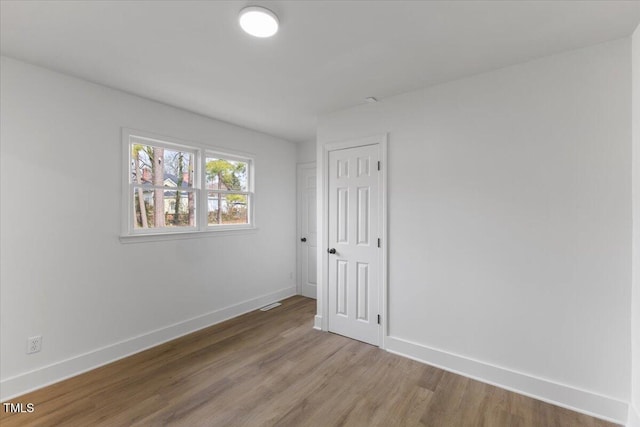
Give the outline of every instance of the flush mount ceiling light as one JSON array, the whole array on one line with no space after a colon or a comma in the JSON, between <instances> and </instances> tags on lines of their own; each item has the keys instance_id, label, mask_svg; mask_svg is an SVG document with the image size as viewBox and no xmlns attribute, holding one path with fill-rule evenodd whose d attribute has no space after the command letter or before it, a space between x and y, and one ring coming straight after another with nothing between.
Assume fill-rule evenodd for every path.
<instances>
[{"instance_id":1,"label":"flush mount ceiling light","mask_svg":"<svg viewBox=\"0 0 640 427\"><path fill-rule=\"evenodd\" d=\"M239 16L239 23L242 29L249 34L256 37L263 38L270 37L277 33L279 25L278 16L270 10L263 7L255 6L249 6L241 10Z\"/></svg>"}]
</instances>

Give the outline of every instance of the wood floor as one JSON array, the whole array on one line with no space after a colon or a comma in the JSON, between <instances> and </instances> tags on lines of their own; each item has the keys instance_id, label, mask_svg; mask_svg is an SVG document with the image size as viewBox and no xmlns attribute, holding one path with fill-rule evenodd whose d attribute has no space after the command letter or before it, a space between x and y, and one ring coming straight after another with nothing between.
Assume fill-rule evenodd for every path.
<instances>
[{"instance_id":1,"label":"wood floor","mask_svg":"<svg viewBox=\"0 0 640 427\"><path fill-rule=\"evenodd\" d=\"M15 399L10 402L34 403L34 413L0 414L0 423L3 427L18 426L159 426L170 425L193 426L458 426L571 426L590 427L614 425L385 352L375 347L336 335L312 330L315 301L301 297L293 297L283 302L282 306L267 312L255 311L62 382Z\"/></svg>"}]
</instances>

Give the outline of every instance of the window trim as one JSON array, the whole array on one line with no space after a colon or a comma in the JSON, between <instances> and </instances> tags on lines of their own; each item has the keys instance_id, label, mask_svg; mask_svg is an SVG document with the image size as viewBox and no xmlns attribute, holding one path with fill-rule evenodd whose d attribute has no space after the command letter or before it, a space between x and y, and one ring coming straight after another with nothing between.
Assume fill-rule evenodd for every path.
<instances>
[{"instance_id":1,"label":"window trim","mask_svg":"<svg viewBox=\"0 0 640 427\"><path fill-rule=\"evenodd\" d=\"M125 243L207 237L221 235L252 233L257 230L255 219L255 156L252 154L172 137L129 128L122 128L121 143L122 147L121 164L122 193L121 202L121 225L120 242ZM139 187L136 183L130 182L131 170L131 144L133 139L148 141L149 145L153 145L171 149L176 149L193 154L195 158L194 182L190 190L195 193L197 202L196 209L196 225L192 227L167 227L160 229L135 229L132 200L135 189ZM233 194L246 194L249 206L248 224L234 224L208 225L208 190L205 184L206 157L213 157L236 161L242 161L248 163L247 180L247 191L227 191ZM157 187L149 185L149 189Z\"/></svg>"}]
</instances>

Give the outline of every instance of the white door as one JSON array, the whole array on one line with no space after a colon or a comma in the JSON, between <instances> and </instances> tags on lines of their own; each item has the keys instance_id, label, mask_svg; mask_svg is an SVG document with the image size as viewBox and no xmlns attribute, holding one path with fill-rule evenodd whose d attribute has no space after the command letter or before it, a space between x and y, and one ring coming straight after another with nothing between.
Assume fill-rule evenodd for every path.
<instances>
[{"instance_id":1,"label":"white door","mask_svg":"<svg viewBox=\"0 0 640 427\"><path fill-rule=\"evenodd\" d=\"M316 190L316 168L315 164L300 164L298 168L298 236L299 240L298 251L298 273L299 293L306 297L317 298L317 255Z\"/></svg>"},{"instance_id":2,"label":"white door","mask_svg":"<svg viewBox=\"0 0 640 427\"><path fill-rule=\"evenodd\" d=\"M328 252L329 330L374 345L380 345L380 327L379 323L380 305L380 268L382 260L382 250L378 247L381 228L380 208L381 200L381 174L378 169L379 145L368 145L359 147L329 151Z\"/></svg>"}]
</instances>

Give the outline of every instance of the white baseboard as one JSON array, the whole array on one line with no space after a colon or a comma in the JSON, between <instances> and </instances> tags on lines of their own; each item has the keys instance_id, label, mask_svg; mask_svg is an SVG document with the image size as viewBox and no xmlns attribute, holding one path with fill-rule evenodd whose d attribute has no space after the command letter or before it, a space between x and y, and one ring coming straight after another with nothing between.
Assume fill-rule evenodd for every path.
<instances>
[{"instance_id":1,"label":"white baseboard","mask_svg":"<svg viewBox=\"0 0 640 427\"><path fill-rule=\"evenodd\" d=\"M533 376L475 360L394 337L387 337L385 343L387 351L407 357L427 364L483 382L559 406L612 422L623 424L628 416L628 403L617 399Z\"/></svg>"},{"instance_id":2,"label":"white baseboard","mask_svg":"<svg viewBox=\"0 0 640 427\"><path fill-rule=\"evenodd\" d=\"M629 407L628 420L626 426L629 427L640 427L640 410L637 408L632 404L630 404Z\"/></svg>"},{"instance_id":3,"label":"white baseboard","mask_svg":"<svg viewBox=\"0 0 640 427\"><path fill-rule=\"evenodd\" d=\"M316 315L314 318L314 326L313 328L317 330L322 330L322 316Z\"/></svg>"},{"instance_id":4,"label":"white baseboard","mask_svg":"<svg viewBox=\"0 0 640 427\"><path fill-rule=\"evenodd\" d=\"M210 326L259 308L273 302L295 295L296 291L295 287L289 287L278 291L236 304L141 335L82 354L21 374L0 381L0 401L4 402L29 392L91 370L182 336Z\"/></svg>"}]
</instances>

